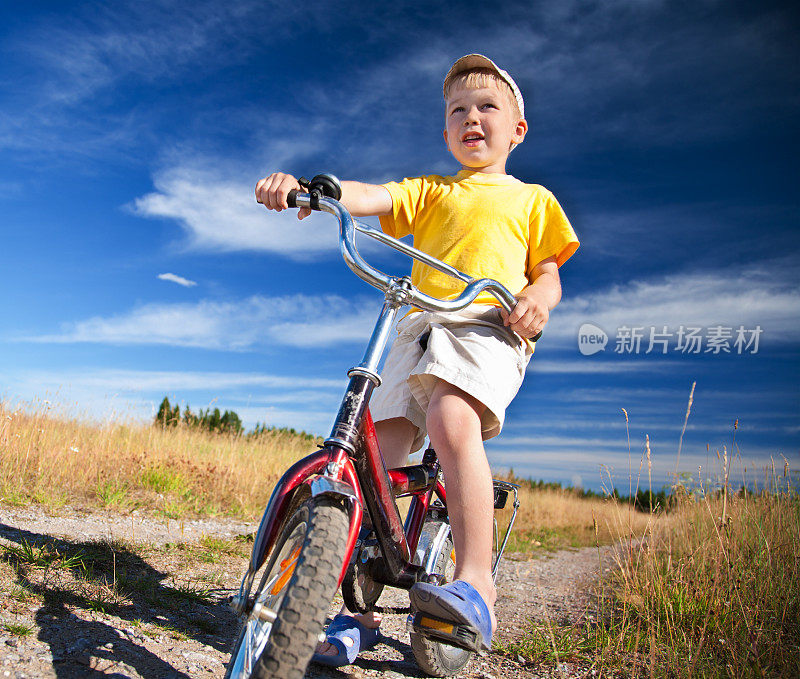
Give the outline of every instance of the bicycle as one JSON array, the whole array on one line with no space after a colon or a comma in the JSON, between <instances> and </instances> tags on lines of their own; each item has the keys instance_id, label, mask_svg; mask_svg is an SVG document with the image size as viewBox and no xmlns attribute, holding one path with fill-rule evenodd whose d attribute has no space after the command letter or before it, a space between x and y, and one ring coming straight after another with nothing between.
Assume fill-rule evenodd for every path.
<instances>
[{"instance_id":1,"label":"bicycle","mask_svg":"<svg viewBox=\"0 0 800 679\"><path fill-rule=\"evenodd\" d=\"M366 223L357 222L339 202L341 187L333 175L317 175L310 183L300 180L307 193L290 192L289 207L307 207L334 215L339 220L339 248L348 267L362 279L384 292L385 300L361 362L347 373L350 379L329 437L320 449L292 465L275 486L255 537L250 562L237 594L231 598L231 608L244 619L225 676L231 679L278 677L282 679L302 677L318 642L324 639L323 628L330 603L340 585L346 606L352 611L382 610L376 604L385 586L408 589L417 581L445 583L454 571L454 552L447 513L446 492L434 450L426 449L421 463L388 470L384 466L369 408L371 392L381 381L377 369L400 308L410 304L425 310L456 311L469 305L481 291L489 290L509 312L517 300L497 280L473 278ZM408 617L413 653L422 670L435 677L457 674L470 661L477 640L470 629L440 624L418 615ZM440 300L415 289L408 277L391 277L365 262L355 245L356 230L465 283L465 290L454 300ZM513 511L501 542L495 518L495 555L491 573L495 577L519 508L517 485L494 479L495 509L504 508L510 492L514 494ZM411 495L410 507L403 523L395 499ZM364 506L371 520L371 528L361 530ZM261 573L259 583L251 595L257 574Z\"/></svg>"}]
</instances>

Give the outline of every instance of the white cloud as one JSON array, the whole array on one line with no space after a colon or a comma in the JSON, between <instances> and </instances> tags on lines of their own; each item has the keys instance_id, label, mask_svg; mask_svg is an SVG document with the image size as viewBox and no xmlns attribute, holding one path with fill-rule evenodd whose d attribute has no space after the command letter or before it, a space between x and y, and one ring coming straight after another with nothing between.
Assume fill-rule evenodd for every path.
<instances>
[{"instance_id":1,"label":"white cloud","mask_svg":"<svg viewBox=\"0 0 800 679\"><path fill-rule=\"evenodd\" d=\"M4 98L0 121L0 146L47 154L48 163L62 153L106 159L120 149L142 151L144 140L152 140L156 119L164 114L164 99L160 94L132 103L129 95L140 85L165 87L173 80L182 84L199 74L247 60L264 38L252 21L252 13L269 11L269 3L250 0L227 4L209 0L189 3L157 1L145 3L123 2L94 5L85 12L74 6L59 12L38 13L0 44L4 57ZM291 28L284 22L273 23L271 37L287 36ZM289 18L298 10L282 6L282 14ZM25 87L10 87L13 82L25 82Z\"/></svg>"},{"instance_id":2,"label":"white cloud","mask_svg":"<svg viewBox=\"0 0 800 679\"><path fill-rule=\"evenodd\" d=\"M193 287L197 285L196 282L174 274L172 273L163 273L156 276L161 280L173 282L184 287Z\"/></svg>"},{"instance_id":3,"label":"white cloud","mask_svg":"<svg viewBox=\"0 0 800 679\"><path fill-rule=\"evenodd\" d=\"M256 150L246 162L251 168L221 173L214 158L198 162L177 158L153 178L157 190L134 201L138 215L177 220L186 231L191 247L209 250L257 249L295 256L336 249L327 216L298 224L292 211L279 216L253 204L253 185L261 172L290 169L306 158L335 158L338 167L346 167L348 177L374 182L425 172L451 173L457 168L441 140L441 80L452 60L462 53L465 35L461 32L446 36L426 34L424 27L418 37L399 45L393 56L351 66L345 75L304 87L303 103L276 100L267 112L245 104L225 110L225 125L254 140ZM740 48L734 53L751 65L763 63L759 57L775 48L768 31L739 26L723 13L725 40L707 35L715 26L684 27L685 20L659 3L606 2L588 9L578 2L553 2L515 9L519 22L500 21L481 27L480 45L531 89L532 135L513 157L528 165L545 154L579 153L610 138L618 148L621 138L658 145L700 134L707 140L719 128L729 131L737 119L730 110L754 105L734 85L739 69L721 78L712 76L721 68L733 68L727 54L734 42ZM684 82L685 71L702 80L708 63L710 83L722 82L731 90L699 106L683 106L668 97L669 105L680 109L680 116L664 112L664 96L630 96L646 87L694 96L709 89L707 82L692 89L690 95L674 84ZM652 25L683 26L696 51L687 50L678 39L652 41ZM657 215L644 215L648 229L656 219L665 222L664 234L685 215L665 207ZM416 87L404 93L407 106L386 105L397 100L397 74L416 82ZM222 121L204 110L201 117L209 135ZM643 227L634 214L628 222L638 236ZM398 148L397 138L415 139L417 143ZM702 124L686 121L687 111L704 119ZM380 110L380 124L364 111ZM722 108L727 115L708 113L714 107ZM336 116L320 115L320 111L336 111ZM736 42L742 32L751 38ZM629 56L639 54L647 65ZM373 30L384 28L377 20Z\"/></svg>"},{"instance_id":4,"label":"white cloud","mask_svg":"<svg viewBox=\"0 0 800 679\"><path fill-rule=\"evenodd\" d=\"M616 374L636 372L650 372L661 373L670 371L681 365L678 361L663 360L658 362L605 361L582 358L571 360L561 360L537 359L535 354L527 368L527 372L535 374L551 373L558 374Z\"/></svg>"},{"instance_id":5,"label":"white cloud","mask_svg":"<svg viewBox=\"0 0 800 679\"><path fill-rule=\"evenodd\" d=\"M175 219L189 236L189 248L216 251L258 250L302 257L310 256L323 251L334 252L338 244L336 221L327 215L314 214L303 220L298 220L296 209L280 212L268 211L256 202L254 192L256 180L238 181L223 177L217 172L181 165L157 174L154 180L157 191L134 200L134 211L143 217Z\"/></svg>"},{"instance_id":6,"label":"white cloud","mask_svg":"<svg viewBox=\"0 0 800 679\"><path fill-rule=\"evenodd\" d=\"M553 435L516 437L512 436L500 436L493 445L502 448L532 449L553 448L571 448L580 447L593 450L613 450L626 445L624 432L614 437L601 438L595 437L590 438L577 436L565 436Z\"/></svg>"},{"instance_id":7,"label":"white cloud","mask_svg":"<svg viewBox=\"0 0 800 679\"><path fill-rule=\"evenodd\" d=\"M213 391L248 388L273 389L284 392L289 389L339 389L344 385L344 380L320 378L309 378L259 373L211 371L161 371L108 369L62 371L54 378L51 373L29 373L28 379L39 382L48 379L52 382L55 378L59 384L80 385L94 389L129 392L148 391L167 392L196 391L200 390Z\"/></svg>"},{"instance_id":8,"label":"white cloud","mask_svg":"<svg viewBox=\"0 0 800 679\"><path fill-rule=\"evenodd\" d=\"M782 279L767 269L751 268L705 273L676 273L666 277L635 281L576 297L568 297L554 312L545 333L563 341L567 340L577 345L577 330L585 322L593 323L606 331L610 338L608 350L613 350L613 337L620 326L655 328L659 333L664 325L674 333L681 326L697 326L705 328L718 325L735 328L743 325L748 329L762 327L761 346L770 343L800 340L800 327L797 322L800 312L800 287L795 281Z\"/></svg>"},{"instance_id":9,"label":"white cloud","mask_svg":"<svg viewBox=\"0 0 800 679\"><path fill-rule=\"evenodd\" d=\"M645 441L633 441L630 455L624 442L615 450L610 446L597 447L591 439L573 441L573 445L544 445L534 448L501 449L491 444L486 448L493 469L507 469L512 467L518 476L534 478L560 478L567 483L577 473L589 487L597 487L601 479L608 485L616 485L622 493L627 493L629 468L633 487L646 488L648 483L647 461L643 454ZM740 483L744 478L750 482L758 478L765 465L769 465L772 457L780 461L780 448L761 447L747 450L732 463L731 474L734 483ZM653 489L657 490L674 479L677 445L670 440L664 447L660 441L651 439L651 456ZM698 452L684 445L680 459L679 472L689 472L697 480L699 466L703 471L703 478L718 478L721 470L715 453Z\"/></svg>"},{"instance_id":10,"label":"white cloud","mask_svg":"<svg viewBox=\"0 0 800 679\"><path fill-rule=\"evenodd\" d=\"M108 317L97 317L66 324L61 333L30 338L36 342L165 345L241 351L248 350L269 343L300 347L323 346L352 341L360 341L369 336L374 322L373 310L366 311L358 299L345 299L336 295L318 296L297 295L271 298L255 296L237 302L218 302L205 300L192 304L147 304L124 313Z\"/></svg>"},{"instance_id":11,"label":"white cloud","mask_svg":"<svg viewBox=\"0 0 800 679\"><path fill-rule=\"evenodd\" d=\"M791 66L792 24L785 9L755 13L745 21L716 0L695 4L690 12L677 11L670 3L613 1L589 5L578 0L552 2L505 4L494 21L478 22L474 28L462 27L446 36L436 29L437 21L417 29L417 39L399 44L393 59L376 63L354 78L355 97L348 87L347 100L337 111L397 100L395 81L399 72L417 85L405 94L418 104L384 112L381 118L398 135L431 135L443 76L452 62L464 53L464 44L491 57L515 76L527 100L531 129L528 140L516 152L540 168L542 155L563 165L565 155L640 144L660 146L731 136L766 113L791 119L794 101L786 93L797 80ZM430 150L416 149L392 157L394 171L411 156L428 168L435 157L443 157L443 147L430 145ZM408 109L422 111L422 115L409 115ZM394 143L384 147L395 151Z\"/></svg>"},{"instance_id":12,"label":"white cloud","mask_svg":"<svg viewBox=\"0 0 800 679\"><path fill-rule=\"evenodd\" d=\"M350 159L360 155L359 167L404 172L421 161L427 168L446 156L441 142L430 143L442 127L428 104L440 105L440 84L449 64L470 44L492 56L519 80L529 101L534 141L521 147L560 156L610 141L667 144L739 130L759 113L786 106L791 83L791 21L786 9L757 12L746 21L719 2L687 13L662 2L603 2L590 7L578 0L510 4L494 18L443 35L436 20L421 24L414 16L381 6L365 15L367 43L390 30L403 35L388 59L374 58L322 75L319 69L299 69L296 88L303 96L272 103L283 117L320 119L319 111L336 111L337 134L315 135L320 157L331 157L333 151L350 168ZM10 116L0 116L0 143L29 145L52 150L54 142L78 124L82 131L71 150L108 132L109 116L81 116L94 122L84 129L79 116L67 115L59 108L90 104L101 106L110 89L155 81L160 87L232 64L256 71L264 66L250 62L257 51L260 62L273 50L276 68L288 68L278 56L287 41L315 39L321 25L347 16L320 5L309 22L303 9L263 2L212 2L109 3L90 12L43 18L6 47L11 54L21 53L38 65L20 96ZM247 104L224 105L212 98L206 100L192 92L195 105L186 130L194 138L212 133L221 120L213 112L223 109L227 124L241 130ZM416 84L403 95L418 105L398 107L397 81L400 76ZM426 143L399 149L394 141L410 132L417 140L424 129ZM394 132L375 144L375 111L380 111L381 124ZM126 141L141 144L144 125L127 131ZM364 14L364 8L354 4L353 15Z\"/></svg>"}]
</instances>

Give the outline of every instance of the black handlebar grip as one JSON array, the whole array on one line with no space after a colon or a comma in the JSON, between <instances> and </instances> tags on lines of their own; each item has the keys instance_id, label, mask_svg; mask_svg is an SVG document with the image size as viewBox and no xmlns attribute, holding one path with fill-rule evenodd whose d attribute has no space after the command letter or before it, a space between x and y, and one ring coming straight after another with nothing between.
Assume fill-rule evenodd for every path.
<instances>
[{"instance_id":1,"label":"black handlebar grip","mask_svg":"<svg viewBox=\"0 0 800 679\"><path fill-rule=\"evenodd\" d=\"M297 208L296 198L299 192L300 191L294 190L290 190L287 196L287 203L289 208Z\"/></svg>"},{"instance_id":2,"label":"black handlebar grip","mask_svg":"<svg viewBox=\"0 0 800 679\"><path fill-rule=\"evenodd\" d=\"M536 342L542 337L542 331L539 331L536 335L531 338L531 342L535 343Z\"/></svg>"}]
</instances>

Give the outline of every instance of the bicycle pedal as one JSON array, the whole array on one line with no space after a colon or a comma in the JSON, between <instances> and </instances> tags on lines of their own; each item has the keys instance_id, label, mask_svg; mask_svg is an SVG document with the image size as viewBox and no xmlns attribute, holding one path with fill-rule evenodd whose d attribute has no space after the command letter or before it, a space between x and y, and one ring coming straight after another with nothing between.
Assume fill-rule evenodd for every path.
<instances>
[{"instance_id":1,"label":"bicycle pedal","mask_svg":"<svg viewBox=\"0 0 800 679\"><path fill-rule=\"evenodd\" d=\"M473 652L480 650L480 638L477 632L469 627L442 620L425 613L416 613L413 619L412 626L415 631L424 636Z\"/></svg>"}]
</instances>

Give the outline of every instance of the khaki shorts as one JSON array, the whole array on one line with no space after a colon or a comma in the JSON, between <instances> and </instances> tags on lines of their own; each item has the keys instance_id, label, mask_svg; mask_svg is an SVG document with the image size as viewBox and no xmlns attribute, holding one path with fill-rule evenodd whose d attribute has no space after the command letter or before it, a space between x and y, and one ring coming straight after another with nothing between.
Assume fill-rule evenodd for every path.
<instances>
[{"instance_id":1,"label":"khaki shorts","mask_svg":"<svg viewBox=\"0 0 800 679\"><path fill-rule=\"evenodd\" d=\"M438 377L455 386L477 399L486 406L481 422L483 440L500 434L506 409L520 388L532 351L512 332L504 327L498 308L483 305L451 313L415 312L402 319L397 326L398 335L388 355L381 375L382 385L373 392L370 408L374 421L400 417L408 419L418 430L412 450L417 450L423 445L426 435L426 411ZM419 340L426 332L430 332L425 350Z\"/></svg>"}]
</instances>

